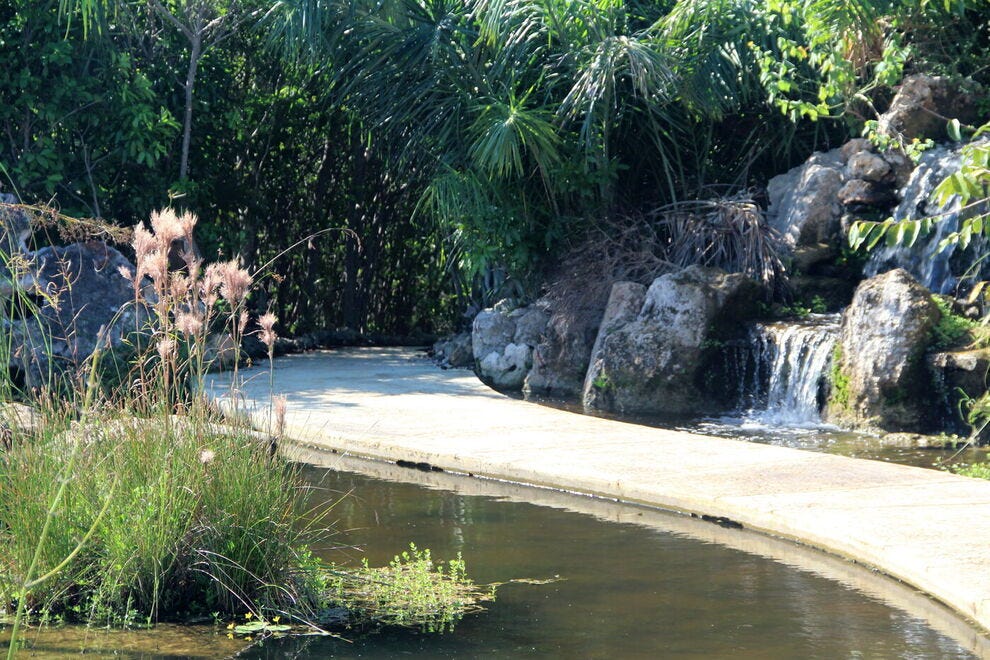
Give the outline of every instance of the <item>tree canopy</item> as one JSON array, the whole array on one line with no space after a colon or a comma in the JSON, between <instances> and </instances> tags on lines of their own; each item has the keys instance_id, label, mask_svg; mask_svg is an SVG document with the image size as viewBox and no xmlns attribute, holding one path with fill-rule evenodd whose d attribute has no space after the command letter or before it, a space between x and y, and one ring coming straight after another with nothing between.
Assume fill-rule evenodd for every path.
<instances>
[{"instance_id":1,"label":"tree canopy","mask_svg":"<svg viewBox=\"0 0 990 660\"><path fill-rule=\"evenodd\" d=\"M0 110L4 186L26 201L52 201L67 211L132 224L170 200L201 215L203 253L235 253L257 268L302 239L302 244L279 257L282 276L264 279L267 296L293 331L332 326L400 333L450 324L470 295L481 298L509 274L524 292L593 223L723 191L757 186L817 148L836 146L884 108L904 72L921 70L987 81L987 4L981 1L875 0L668 0L13 0L0 11L0 83L6 102Z\"/></svg>"}]
</instances>

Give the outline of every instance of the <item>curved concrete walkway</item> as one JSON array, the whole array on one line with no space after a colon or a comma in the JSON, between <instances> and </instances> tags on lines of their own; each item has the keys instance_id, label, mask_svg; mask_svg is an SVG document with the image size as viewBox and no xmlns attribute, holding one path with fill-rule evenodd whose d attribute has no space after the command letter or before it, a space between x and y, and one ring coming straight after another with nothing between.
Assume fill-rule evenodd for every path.
<instances>
[{"instance_id":1,"label":"curved concrete walkway","mask_svg":"<svg viewBox=\"0 0 990 660\"><path fill-rule=\"evenodd\" d=\"M875 568L935 597L986 630L990 630L990 482L935 471L652 428L578 415L508 398L486 388L469 371L443 371L411 349L350 349L291 356L275 361L274 391L289 398L284 436L300 444L361 457L428 464L446 470L549 487L733 521L748 528L791 539ZM223 406L249 412L257 428L269 428L270 374L266 368L244 371L245 383L232 395L226 377L214 376L208 384L211 393Z\"/></svg>"}]
</instances>

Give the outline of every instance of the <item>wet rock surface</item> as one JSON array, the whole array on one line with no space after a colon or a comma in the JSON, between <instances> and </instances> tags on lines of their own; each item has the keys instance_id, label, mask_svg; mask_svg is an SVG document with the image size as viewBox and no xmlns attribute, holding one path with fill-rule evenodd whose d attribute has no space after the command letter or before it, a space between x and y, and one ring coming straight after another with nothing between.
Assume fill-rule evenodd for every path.
<instances>
[{"instance_id":1,"label":"wet rock surface","mask_svg":"<svg viewBox=\"0 0 990 660\"><path fill-rule=\"evenodd\" d=\"M626 323L621 323L621 318L632 313L617 302L615 323L602 324L607 334L601 338L595 359L586 376L585 405L590 408L627 413L685 414L709 409L711 403L698 386L699 370L703 368L702 354L714 322L725 310L739 303L740 299L753 297L758 287L741 274L728 274L716 269L692 266L656 279L646 292L642 306L638 313ZM636 292L630 289L629 307L634 304Z\"/></svg>"},{"instance_id":2,"label":"wet rock surface","mask_svg":"<svg viewBox=\"0 0 990 660\"><path fill-rule=\"evenodd\" d=\"M922 430L931 427L933 411L932 387L924 361L924 353L930 341L931 331L941 315L929 291L902 269L896 269L862 282L843 316L827 420L848 427L891 431Z\"/></svg>"}]
</instances>

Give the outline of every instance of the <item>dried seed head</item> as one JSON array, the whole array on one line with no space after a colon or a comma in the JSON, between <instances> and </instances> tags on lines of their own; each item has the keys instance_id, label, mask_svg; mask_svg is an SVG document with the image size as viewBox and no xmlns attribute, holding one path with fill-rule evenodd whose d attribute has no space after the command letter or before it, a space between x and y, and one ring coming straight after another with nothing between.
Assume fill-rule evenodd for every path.
<instances>
[{"instance_id":1,"label":"dried seed head","mask_svg":"<svg viewBox=\"0 0 990 660\"><path fill-rule=\"evenodd\" d=\"M258 324L260 328L258 335L261 342L265 344L271 351L277 338L277 336L273 329L278 317L270 312L258 317Z\"/></svg>"},{"instance_id":2,"label":"dried seed head","mask_svg":"<svg viewBox=\"0 0 990 660\"><path fill-rule=\"evenodd\" d=\"M188 278L180 274L173 274L170 283L170 292L173 302L177 304L186 299L191 289L192 283Z\"/></svg>"},{"instance_id":3,"label":"dried seed head","mask_svg":"<svg viewBox=\"0 0 990 660\"><path fill-rule=\"evenodd\" d=\"M248 312L246 310L242 310L239 315L238 322L238 334L243 335L247 325L249 318Z\"/></svg>"},{"instance_id":4,"label":"dried seed head","mask_svg":"<svg viewBox=\"0 0 990 660\"><path fill-rule=\"evenodd\" d=\"M142 263L144 273L150 276L159 292L164 292L168 277L168 259L167 252L158 249L146 256Z\"/></svg>"},{"instance_id":5,"label":"dried seed head","mask_svg":"<svg viewBox=\"0 0 990 660\"><path fill-rule=\"evenodd\" d=\"M220 290L221 295L231 303L235 307L243 301L253 280L250 274L245 270L241 268L237 260L232 260L221 265L223 278Z\"/></svg>"},{"instance_id":6,"label":"dried seed head","mask_svg":"<svg viewBox=\"0 0 990 660\"><path fill-rule=\"evenodd\" d=\"M137 272L128 265L119 265L118 268L118 273L125 279L132 282Z\"/></svg>"},{"instance_id":7,"label":"dried seed head","mask_svg":"<svg viewBox=\"0 0 990 660\"><path fill-rule=\"evenodd\" d=\"M159 246L167 252L174 240L181 238L185 235L185 229L183 223L172 208L166 208L159 211L151 213L151 226Z\"/></svg>"},{"instance_id":8,"label":"dried seed head","mask_svg":"<svg viewBox=\"0 0 990 660\"><path fill-rule=\"evenodd\" d=\"M187 210L182 215L178 217L178 222L181 228L183 236L185 237L188 245L192 245L194 229L198 220L196 216Z\"/></svg>"},{"instance_id":9,"label":"dried seed head","mask_svg":"<svg viewBox=\"0 0 990 660\"><path fill-rule=\"evenodd\" d=\"M283 395L277 395L272 398L274 407L275 425L275 435L280 438L281 438L284 432L287 407L287 398Z\"/></svg>"},{"instance_id":10,"label":"dried seed head","mask_svg":"<svg viewBox=\"0 0 990 660\"><path fill-rule=\"evenodd\" d=\"M207 448L205 448L199 451L198 457L200 462L205 465L210 463L214 460L216 455L214 451Z\"/></svg>"},{"instance_id":11,"label":"dried seed head","mask_svg":"<svg viewBox=\"0 0 990 660\"><path fill-rule=\"evenodd\" d=\"M164 338L158 341L156 348L161 360L166 361L171 357L175 355L177 344L175 340L171 338Z\"/></svg>"},{"instance_id":12,"label":"dried seed head","mask_svg":"<svg viewBox=\"0 0 990 660\"><path fill-rule=\"evenodd\" d=\"M136 255L136 260L139 264L148 255L155 250L156 244L154 236L146 229L142 223L138 223L133 230L132 245Z\"/></svg>"},{"instance_id":13,"label":"dried seed head","mask_svg":"<svg viewBox=\"0 0 990 660\"><path fill-rule=\"evenodd\" d=\"M223 264L212 263L207 266L200 286L200 292L203 300L208 307L212 307L217 301L219 290L223 282Z\"/></svg>"},{"instance_id":14,"label":"dried seed head","mask_svg":"<svg viewBox=\"0 0 990 660\"><path fill-rule=\"evenodd\" d=\"M204 326L202 317L197 314L189 312L180 312L176 318L176 327L184 336L189 337L198 336Z\"/></svg>"}]
</instances>

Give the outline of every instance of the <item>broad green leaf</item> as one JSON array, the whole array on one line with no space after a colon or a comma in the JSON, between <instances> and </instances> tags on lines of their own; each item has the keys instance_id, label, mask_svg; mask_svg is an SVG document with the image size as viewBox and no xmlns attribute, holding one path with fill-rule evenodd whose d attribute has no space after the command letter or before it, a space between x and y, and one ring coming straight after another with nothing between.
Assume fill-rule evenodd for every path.
<instances>
[{"instance_id":1,"label":"broad green leaf","mask_svg":"<svg viewBox=\"0 0 990 660\"><path fill-rule=\"evenodd\" d=\"M959 119L953 118L947 123L947 131L951 139L956 142L961 142L962 140L961 129Z\"/></svg>"}]
</instances>

